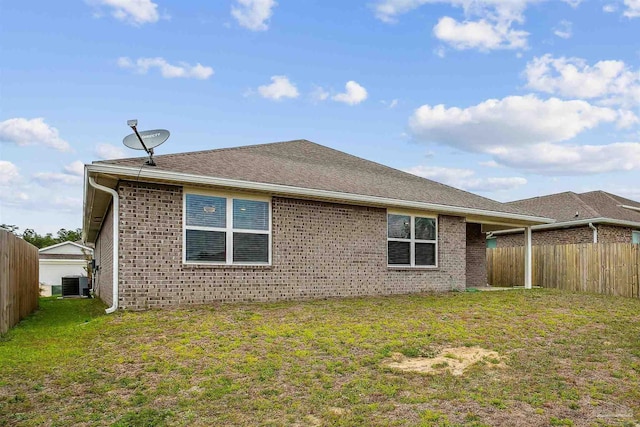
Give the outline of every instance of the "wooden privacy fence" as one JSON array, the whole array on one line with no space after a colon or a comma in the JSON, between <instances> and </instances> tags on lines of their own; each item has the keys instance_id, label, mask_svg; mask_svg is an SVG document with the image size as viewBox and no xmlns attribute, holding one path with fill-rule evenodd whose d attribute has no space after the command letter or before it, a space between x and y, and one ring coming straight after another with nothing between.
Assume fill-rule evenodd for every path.
<instances>
[{"instance_id":1,"label":"wooden privacy fence","mask_svg":"<svg viewBox=\"0 0 640 427\"><path fill-rule=\"evenodd\" d=\"M534 246L532 252L532 282L533 286L604 294L640 298L640 245L627 243L608 243L604 244L585 244ZM490 285L499 287L522 286L524 282L524 247L487 248L487 278Z\"/></svg>"},{"instance_id":2,"label":"wooden privacy fence","mask_svg":"<svg viewBox=\"0 0 640 427\"><path fill-rule=\"evenodd\" d=\"M22 319L38 308L39 288L39 254L37 248L9 232L0 229L0 335L5 333Z\"/></svg>"}]
</instances>

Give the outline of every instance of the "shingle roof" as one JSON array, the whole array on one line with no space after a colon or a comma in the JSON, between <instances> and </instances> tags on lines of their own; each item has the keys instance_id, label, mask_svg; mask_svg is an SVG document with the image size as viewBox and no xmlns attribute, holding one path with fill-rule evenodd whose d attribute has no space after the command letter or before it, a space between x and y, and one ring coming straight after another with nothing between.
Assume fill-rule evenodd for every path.
<instances>
[{"instance_id":1,"label":"shingle roof","mask_svg":"<svg viewBox=\"0 0 640 427\"><path fill-rule=\"evenodd\" d=\"M531 215L528 211L515 206L511 206L348 154L305 140L294 141L155 156L156 169L189 174L271 184L275 184L403 200L438 204L512 214ZM143 164L144 158L130 158L93 163L137 167Z\"/></svg>"},{"instance_id":2,"label":"shingle roof","mask_svg":"<svg viewBox=\"0 0 640 427\"><path fill-rule=\"evenodd\" d=\"M538 215L555 219L559 222L599 218L606 218L623 221L640 222L640 212L621 207L620 204L640 208L640 202L635 201L602 191L593 191L579 194L572 192L566 192L520 200L506 203L512 206L524 209Z\"/></svg>"}]
</instances>

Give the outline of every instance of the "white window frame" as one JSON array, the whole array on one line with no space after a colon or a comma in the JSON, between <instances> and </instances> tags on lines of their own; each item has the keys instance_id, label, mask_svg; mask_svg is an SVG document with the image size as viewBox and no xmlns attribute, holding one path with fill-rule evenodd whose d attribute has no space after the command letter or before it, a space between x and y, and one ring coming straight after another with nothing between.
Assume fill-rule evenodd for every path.
<instances>
[{"instance_id":1,"label":"white window frame","mask_svg":"<svg viewBox=\"0 0 640 427\"><path fill-rule=\"evenodd\" d=\"M640 231L632 231L632 237L631 241L633 244L634 238L634 236L638 236L638 240L640 240Z\"/></svg>"},{"instance_id":2,"label":"white window frame","mask_svg":"<svg viewBox=\"0 0 640 427\"><path fill-rule=\"evenodd\" d=\"M412 268L415 269L435 269L439 268L439 248L438 244L439 232L439 217L435 214L415 212L405 211L395 211L387 210L387 217L385 233L387 237L386 253L387 261L387 267L394 269ZM411 235L411 239L393 238L388 237L389 224L388 217L390 215L410 216ZM389 264L388 243L390 241L406 242L410 243L410 264ZM435 244L435 265L415 265L415 243L428 243ZM417 217L431 219L435 220L435 240L429 240L415 239L415 218Z\"/></svg>"},{"instance_id":3,"label":"white window frame","mask_svg":"<svg viewBox=\"0 0 640 427\"><path fill-rule=\"evenodd\" d=\"M233 192L210 191L199 189L189 189L185 188L183 192L183 200L182 213L183 217L182 238L182 264L189 265L232 266L272 266L272 200L270 196L266 196ZM196 230L226 232L226 259L224 262L220 261L188 261L186 258L186 240L187 230ZM190 226L186 225L187 215L187 209L186 202L188 194L214 197L225 198L226 202L226 227ZM233 199L242 200L259 201L268 203L268 230L237 229L233 227ZM233 262L233 233L258 234L263 234L268 235L268 262Z\"/></svg>"}]
</instances>

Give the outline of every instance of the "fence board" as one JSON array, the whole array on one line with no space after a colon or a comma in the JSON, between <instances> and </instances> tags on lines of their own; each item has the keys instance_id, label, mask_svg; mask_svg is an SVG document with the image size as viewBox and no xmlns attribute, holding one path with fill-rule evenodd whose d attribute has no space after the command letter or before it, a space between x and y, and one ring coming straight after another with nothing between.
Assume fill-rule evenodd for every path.
<instances>
[{"instance_id":1,"label":"fence board","mask_svg":"<svg viewBox=\"0 0 640 427\"><path fill-rule=\"evenodd\" d=\"M640 245L627 243L560 245L534 246L532 250L532 281L534 286L604 294L640 298ZM501 287L522 286L524 282L524 247L487 248L487 277L489 285Z\"/></svg>"},{"instance_id":2,"label":"fence board","mask_svg":"<svg viewBox=\"0 0 640 427\"><path fill-rule=\"evenodd\" d=\"M0 229L0 335L5 333L22 319L38 308L39 288L39 260L37 248L9 232Z\"/></svg>"}]
</instances>

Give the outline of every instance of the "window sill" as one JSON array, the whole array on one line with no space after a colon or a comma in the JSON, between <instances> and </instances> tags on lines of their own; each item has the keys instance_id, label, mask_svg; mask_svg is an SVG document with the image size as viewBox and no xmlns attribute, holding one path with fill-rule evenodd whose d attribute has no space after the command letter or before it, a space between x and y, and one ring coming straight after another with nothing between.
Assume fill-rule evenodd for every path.
<instances>
[{"instance_id":1,"label":"window sill","mask_svg":"<svg viewBox=\"0 0 640 427\"><path fill-rule=\"evenodd\" d=\"M234 269L269 270L273 269L273 265L261 264L218 264L196 263L182 263L183 269Z\"/></svg>"},{"instance_id":2,"label":"window sill","mask_svg":"<svg viewBox=\"0 0 640 427\"><path fill-rule=\"evenodd\" d=\"M437 266L394 266L388 265L387 268L389 270L413 271L431 271L437 270L441 269Z\"/></svg>"}]
</instances>

